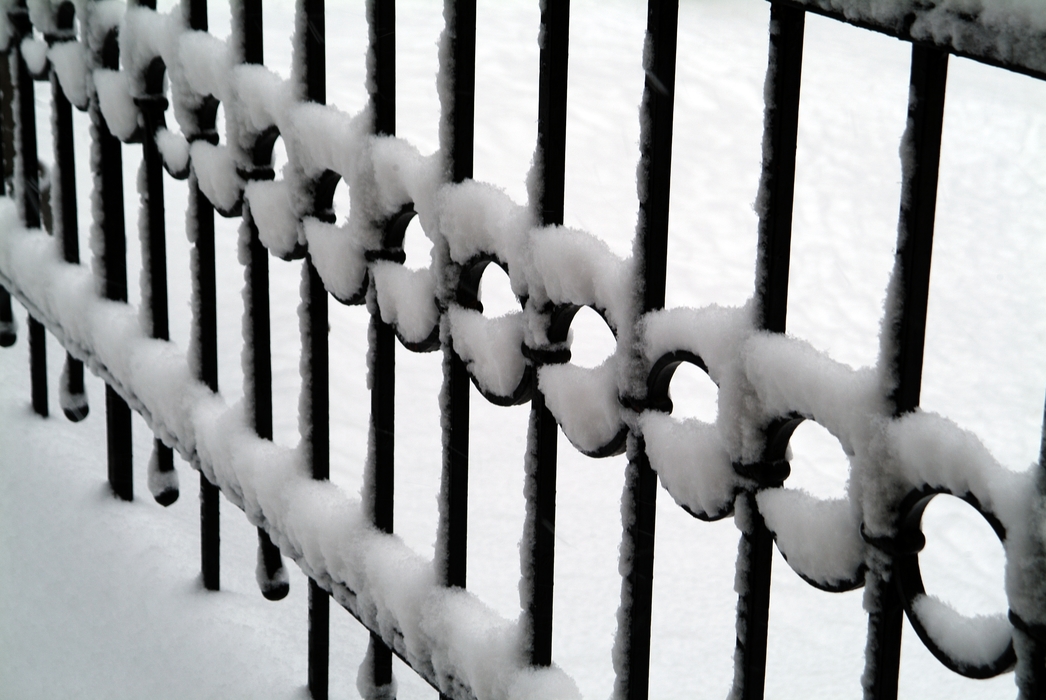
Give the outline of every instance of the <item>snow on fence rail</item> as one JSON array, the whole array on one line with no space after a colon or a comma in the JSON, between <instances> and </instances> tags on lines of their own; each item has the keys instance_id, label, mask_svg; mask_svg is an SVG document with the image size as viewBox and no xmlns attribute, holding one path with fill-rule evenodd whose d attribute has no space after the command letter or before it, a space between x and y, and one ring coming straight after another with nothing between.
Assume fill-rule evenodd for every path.
<instances>
[{"instance_id":1,"label":"snow on fence rail","mask_svg":"<svg viewBox=\"0 0 1046 700\"><path fill-rule=\"evenodd\" d=\"M259 532L258 585L273 600L288 592L281 554L291 557L310 579L309 688L315 698L326 698L330 594L373 633L360 688L369 699L394 696L390 654L397 654L447 698L574 698L578 689L553 663L551 648L557 429L587 456L628 455L623 511L616 697L646 698L657 479L684 510L705 521L733 515L740 530L734 698L762 698L773 543L804 581L830 592L865 587L868 630L865 697L896 698L902 614L937 658L956 673L984 678L1015 669L1020 697L1046 697L1046 478L1041 467L1020 475L1000 466L974 435L918 407L947 61L950 52L1041 78L1046 77L1046 11L1029 2L778 0L771 7L756 294L743 308L664 309L677 0L650 0L642 115L639 217L632 257L618 259L596 236L562 227L569 7L565 0L542 1L538 140L526 206L471 178L476 0L445 0L446 25L440 47L441 149L427 158L395 135L395 17L393 0L369 0L368 106L354 116L325 105L323 0L299 0L293 78L285 81L262 65L261 0L234 1L231 41L207 34L205 0L186 0L170 14L110 0L54 3L5 0L0 17L3 152L8 197L0 203L0 345L16 340L9 293L28 309L34 409L47 416L44 328L70 353L61 380L62 409L71 420L86 416L83 363L105 380L110 482L116 496L131 500L130 408L141 413L157 436L148 485L161 504L178 497L172 448L201 471L203 584L218 588L217 490L243 510ZM876 366L855 371L784 333L804 17L807 9L913 42L897 253ZM504 621L465 589L469 381L495 405L530 404L520 621ZM412 351L442 351L443 474L435 561L424 560L391 533L395 339ZM965 618L924 590L919 568L921 513L942 492L965 499L989 521L1005 547L1009 616ZM329 481L327 296L370 310L371 431L362 500L350 499ZM268 293L268 256L304 260L302 291L303 440L296 451L273 445ZM245 271L245 404L230 408L216 390L214 211L241 219L240 249ZM192 342L186 355L168 343L162 171L189 182L188 234L193 246ZM847 499L825 501L786 487L789 437L802 420L815 420L838 439L852 464ZM120 143L141 143L142 303L128 306ZM89 111L92 122L91 267L79 264L71 107ZM683 361L704 369L718 386L718 416L713 424L673 418L668 385ZM571 365L568 329L583 305L597 310L617 336L616 352L593 370ZM51 80L55 159L43 207L35 135L33 80ZM505 269L522 310L499 318L483 317L478 280L491 262ZM431 266L415 272L402 267L405 224L415 215L434 244ZM352 206L345 222L335 220L331 199L339 180L347 184ZM274 173L272 148L283 137L289 163ZM225 110L225 134L214 130L218 104ZM181 133L165 128L169 108Z\"/></svg>"}]
</instances>

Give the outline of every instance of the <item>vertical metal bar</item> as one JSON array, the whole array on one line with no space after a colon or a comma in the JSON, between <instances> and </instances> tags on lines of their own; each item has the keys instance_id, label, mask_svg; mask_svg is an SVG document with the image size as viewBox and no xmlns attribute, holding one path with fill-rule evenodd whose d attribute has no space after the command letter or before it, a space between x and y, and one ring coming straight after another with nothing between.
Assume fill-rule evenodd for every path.
<instances>
[{"instance_id":1,"label":"vertical metal bar","mask_svg":"<svg viewBox=\"0 0 1046 700\"><path fill-rule=\"evenodd\" d=\"M0 286L0 347L10 347L16 342L17 338L16 329L10 295L6 288Z\"/></svg>"},{"instance_id":2,"label":"vertical metal bar","mask_svg":"<svg viewBox=\"0 0 1046 700\"><path fill-rule=\"evenodd\" d=\"M383 322L375 303L371 308L370 358L371 388L371 438L373 442L373 461L368 464L369 474L365 475L365 483L369 483L370 507L373 524L382 532L392 533L394 528L395 444L395 336L392 327ZM374 0L368 4L369 12L370 46L374 57L369 84L373 86L370 98L374 113L374 130L376 134L394 136L396 131L396 0ZM360 670L371 679L370 687L386 691L393 683L392 652L378 635L371 633L368 653L363 663L370 666Z\"/></svg>"},{"instance_id":3,"label":"vertical metal bar","mask_svg":"<svg viewBox=\"0 0 1046 700\"><path fill-rule=\"evenodd\" d=\"M41 224L39 180L39 167L37 149L34 86L32 77L19 46L11 50L16 56L16 91L18 106L18 118L16 126L19 149L16 164L16 183L20 183L24 223L27 228L39 228ZM30 315L28 320L32 407L38 415L46 417L49 413L47 389L46 338L43 326ZM32 30L24 4L8 15L17 30L12 42L19 42L24 36L31 36Z\"/></svg>"},{"instance_id":4,"label":"vertical metal bar","mask_svg":"<svg viewBox=\"0 0 1046 700\"><path fill-rule=\"evenodd\" d=\"M941 141L949 54L937 49L913 44L912 53L908 119L902 146L902 195L895 267L889 290L887 312L891 317L883 327L891 329L891 337L884 341L884 352L896 382L890 393L895 417L913 411L919 404ZM864 697L880 700L891 700L897 697L903 615L901 597L893 575L894 561L892 554L885 553L871 564L866 581L869 618Z\"/></svg>"},{"instance_id":5,"label":"vertical metal bar","mask_svg":"<svg viewBox=\"0 0 1046 700\"><path fill-rule=\"evenodd\" d=\"M1046 696L1046 627L1041 620L1023 620L1012 608L1009 612L1009 618L1013 628L1013 643L1017 658L1015 673L1015 679L1018 690L1018 700L1034 700ZM1040 498L1046 493L1046 407L1044 409L1040 446L1040 455L1038 463L1034 468L1035 472L1036 489ZM1046 578L1042 575L1043 564L1033 564L1028 566L1024 574L1025 580L1034 580L1037 575L1039 584ZM1046 548L1046 539L1040 531L1037 537L1032 537L1039 554ZM1037 557L1025 555L1028 560L1041 561L1041 554Z\"/></svg>"},{"instance_id":6,"label":"vertical metal bar","mask_svg":"<svg viewBox=\"0 0 1046 700\"><path fill-rule=\"evenodd\" d=\"M215 255L214 241L215 233L213 205L201 191L195 171L191 171L188 179L189 201L187 216L187 227L192 233L193 309L191 342L196 343L190 354L196 358L196 377L214 392L218 391ZM201 472L199 480L201 577L205 590L220 590L220 490ZM190 28L199 31L208 31L207 0L185 0L183 7ZM213 123L203 123L210 117L208 104L196 112L197 132L188 135L192 139L205 139L217 144L217 137Z\"/></svg>"},{"instance_id":7,"label":"vertical metal bar","mask_svg":"<svg viewBox=\"0 0 1046 700\"><path fill-rule=\"evenodd\" d=\"M537 666L551 665L552 658L558 426L536 386L531 400L525 489L527 510L521 554L523 575L526 579L521 602L524 611L525 631L530 664ZM563 224L569 37L569 0L545 0L542 4L540 38L538 128L538 144L535 159L536 181L542 183L539 198L535 205L544 226Z\"/></svg>"},{"instance_id":8,"label":"vertical metal bar","mask_svg":"<svg viewBox=\"0 0 1046 700\"><path fill-rule=\"evenodd\" d=\"M757 207L760 213L756 279L757 325L770 332L784 333L786 328L790 249L805 20L805 11L774 2L771 6L769 56L765 91L763 164ZM773 538L758 510L754 491L746 491L738 496L736 522L741 531L737 567L744 581L738 598L734 694L744 700L761 700L764 693L772 566Z\"/></svg>"},{"instance_id":9,"label":"vertical metal bar","mask_svg":"<svg viewBox=\"0 0 1046 700\"><path fill-rule=\"evenodd\" d=\"M678 15L678 0L649 0L644 68L646 77L641 109L640 178L638 185L640 205L640 222L638 228L640 258L637 272L643 292L640 300L642 313L663 308L665 299L676 55ZM643 700L648 696L650 639L656 509L657 478L649 463L642 437L632 434L628 440L628 462L622 508L623 532L622 552L624 575L622 580L620 625L617 642L617 694L632 700Z\"/></svg>"},{"instance_id":10,"label":"vertical metal bar","mask_svg":"<svg viewBox=\"0 0 1046 700\"><path fill-rule=\"evenodd\" d=\"M144 172L145 188L140 195L142 202L141 215L145 220L141 224L142 260L145 271L142 281L142 295L151 338L169 340L169 325L165 220L165 205L163 183L163 160L155 139L157 131L164 125L163 113L169 103L161 93L147 94L135 99L144 121L142 168ZM173 451L158 438L154 438L154 450L150 467L150 488L157 503L166 506L176 501L179 494L173 460ZM147 91L161 88L160 76L150 75L146 77ZM157 58L147 70L150 74L163 68ZM142 6L149 7L149 0L139 0Z\"/></svg>"},{"instance_id":11,"label":"vertical metal bar","mask_svg":"<svg viewBox=\"0 0 1046 700\"><path fill-rule=\"evenodd\" d=\"M107 383L106 390L108 468L108 480L114 495L126 501L133 501L133 483L130 459L131 427L131 419L130 410L126 402Z\"/></svg>"},{"instance_id":12,"label":"vertical metal bar","mask_svg":"<svg viewBox=\"0 0 1046 700\"><path fill-rule=\"evenodd\" d=\"M759 307L758 323L762 329L778 333L785 333L791 234L805 17L805 11L774 2L771 6L769 57L765 93L767 101L764 112L764 141L762 171L757 206L760 215L756 278L756 297Z\"/></svg>"},{"instance_id":13,"label":"vertical metal bar","mask_svg":"<svg viewBox=\"0 0 1046 700\"><path fill-rule=\"evenodd\" d=\"M325 480L329 478L329 389L328 338L328 299L326 290L308 252L306 252L303 274L302 298L304 313L302 324L303 394L301 424L305 432L302 436L306 459L314 479ZM304 45L304 64L302 68L307 100L321 104L325 104L325 13L324 0L299 0L299 29L304 30L304 37L298 37L299 45ZM328 697L329 649L329 594L310 578L309 585L309 690L314 700L324 700Z\"/></svg>"},{"instance_id":14,"label":"vertical metal bar","mask_svg":"<svg viewBox=\"0 0 1046 700\"><path fill-rule=\"evenodd\" d=\"M13 166L15 158L14 151L13 130L14 118L13 114L14 92L8 51L0 52L0 160L2 160L0 191L0 195L9 196L13 185ZM17 340L16 326L12 310L10 294L4 287L0 286L0 347L11 347Z\"/></svg>"},{"instance_id":15,"label":"vertical metal bar","mask_svg":"<svg viewBox=\"0 0 1046 700\"><path fill-rule=\"evenodd\" d=\"M65 95L53 67L50 76L52 91L52 107L54 114L54 157L52 194L57 188L58 197L51 197L60 209L59 215L54 217L56 233L61 238L64 261L73 264L79 264L78 218L72 107ZM70 421L78 422L88 415L89 410L84 384L83 363L67 353L65 367L61 380L64 384L61 394L63 412ZM64 10L58 13L58 36L53 38L54 42L75 40L72 25L73 15L71 4L62 6Z\"/></svg>"},{"instance_id":16,"label":"vertical metal bar","mask_svg":"<svg viewBox=\"0 0 1046 700\"><path fill-rule=\"evenodd\" d=\"M245 274L246 282L247 336L245 350L248 356L246 362L245 391L249 414L258 436L268 440L272 440L272 402L268 254L261 242L248 206L244 206L243 221L247 259ZM271 600L280 600L290 592L280 552L263 528L258 528L259 582L264 596ZM243 61L248 64L262 64L264 59L262 0L244 0L240 6L239 27L242 39ZM270 164L254 162L253 165L266 167ZM202 4L204 0L191 0Z\"/></svg>"},{"instance_id":17,"label":"vertical metal bar","mask_svg":"<svg viewBox=\"0 0 1046 700\"><path fill-rule=\"evenodd\" d=\"M108 129L95 95L90 104L90 114L96 135L92 157L92 165L101 203L101 221L97 222L103 237L102 263L101 267L103 291L106 299L127 302L126 242L125 233L121 143ZM115 495L125 500L133 500L133 492L130 410L121 397L107 384L106 396L108 461L109 481ZM112 30L105 39L98 61L102 67L116 70L119 65L119 49L116 31Z\"/></svg>"},{"instance_id":18,"label":"vertical metal bar","mask_svg":"<svg viewBox=\"0 0 1046 700\"><path fill-rule=\"evenodd\" d=\"M444 398L443 435L443 457L439 532L437 536L437 560L442 584L465 588L467 569L468 462L469 422L469 380L466 366L448 342L443 347L443 366L444 380L441 392ZM440 67L450 84L451 103L442 105L449 130L441 135L441 145L448 158L446 166L453 182L460 182L472 177L473 167L476 10L475 0L446 0L444 15L448 20L447 36L451 65Z\"/></svg>"},{"instance_id":19,"label":"vertical metal bar","mask_svg":"<svg viewBox=\"0 0 1046 700\"><path fill-rule=\"evenodd\" d=\"M476 0L446 0L445 16L451 24L449 29L450 52L453 63L448 77L452 85L453 104L444 106L449 112L450 132L444 135L442 146L449 159L449 172L453 182L461 182L473 176L474 136L475 70L476 14Z\"/></svg>"},{"instance_id":20,"label":"vertical metal bar","mask_svg":"<svg viewBox=\"0 0 1046 700\"><path fill-rule=\"evenodd\" d=\"M14 114L15 90L10 61L10 46L8 51L0 53L0 90L3 94L3 99L0 103L0 151L3 155L3 190L1 194L5 196L12 196L13 189L14 164L16 160L14 138Z\"/></svg>"},{"instance_id":21,"label":"vertical metal bar","mask_svg":"<svg viewBox=\"0 0 1046 700\"><path fill-rule=\"evenodd\" d=\"M28 319L31 384L32 405L34 412L43 417L47 417L49 412L47 389L46 341L45 330L42 324L29 314Z\"/></svg>"}]
</instances>

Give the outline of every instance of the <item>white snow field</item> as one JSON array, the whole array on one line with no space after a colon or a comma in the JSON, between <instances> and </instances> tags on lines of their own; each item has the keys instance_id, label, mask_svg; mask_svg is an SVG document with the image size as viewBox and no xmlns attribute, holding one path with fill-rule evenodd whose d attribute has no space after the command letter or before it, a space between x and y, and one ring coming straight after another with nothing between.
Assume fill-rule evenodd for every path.
<instances>
[{"instance_id":1,"label":"white snow field","mask_svg":"<svg viewBox=\"0 0 1046 700\"><path fill-rule=\"evenodd\" d=\"M291 565L291 594L278 604L263 600L254 581L256 535L241 511L222 499L222 592L205 592L199 584L197 473L178 460L182 497L166 510L152 501L144 484L153 439L141 417L134 417L136 501L111 499L105 480L104 384L88 378L91 415L74 425L59 414L57 383L65 352L49 337L51 419L30 412L25 312L16 305L20 336L15 347L0 350L0 700L47 698L306 698L306 578ZM1038 460L1046 369L1046 84L954 57L950 62L921 406L976 434L999 464L1022 473ZM884 294L893 262L901 176L898 148L907 110L909 44L807 15L789 303L789 333L854 369L875 365ZM764 0L681 0L667 307L739 306L752 295L768 10ZM565 224L596 234L620 257L629 256L634 230L645 3L635 0L574 0L572 4ZM650 698L724 698L731 688L736 595L733 589L738 532L731 519L710 524L691 519L663 489L658 498ZM553 658L586 698L607 698L614 688L611 655L619 596L618 553L624 457L589 460L560 438ZM479 0L475 179L501 187L516 203L526 203L525 182L536 138L538 3L522 0ZM859 698L867 620L860 591L832 595L811 588L775 553L766 682L766 698ZM472 390L468 589L508 621L517 618L524 451L528 409L494 407ZM440 473L440 354L415 355L397 349L396 533L423 558L433 557ZM969 616L1006 612L1003 550L989 526L960 500L941 496L927 508L922 568L927 590ZM331 304L331 468L333 484L354 497L361 486L367 439L366 309ZM434 0L398 0L398 134L426 154L436 150L439 107L435 81L442 6ZM300 264L271 260L275 443L297 445ZM328 102L351 114L365 106L365 3L328 0ZM241 398L241 268L236 258L237 221L218 220L219 386L229 406ZM901 665L900 697L1004 698L1016 695L1012 673L985 682L965 679L940 666L906 625ZM794 435L791 485L824 499L845 497L849 468L840 443L810 421ZM184 352L189 336L189 247L184 232L185 184L166 179L171 338ZM349 614L335 607L331 617L331 698L357 697L356 676L368 636ZM293 2L265 0L266 65L289 76ZM701 372L682 368L673 383L674 415L715 419L715 387ZM595 313L581 312L574 326L574 361L594 368L613 350L613 337ZM130 303L138 303L135 181L141 149L124 146ZM87 118L76 113L82 252L88 258ZM514 310L507 278L491 266L483 288L485 305L495 314ZM435 691L397 660L398 698L435 698ZM37 85L40 159L50 161L48 90ZM427 241L415 224L407 236L408 267L427 265ZM211 33L228 35L228 7L212 3ZM348 196L339 189L339 216L347 214Z\"/></svg>"}]
</instances>

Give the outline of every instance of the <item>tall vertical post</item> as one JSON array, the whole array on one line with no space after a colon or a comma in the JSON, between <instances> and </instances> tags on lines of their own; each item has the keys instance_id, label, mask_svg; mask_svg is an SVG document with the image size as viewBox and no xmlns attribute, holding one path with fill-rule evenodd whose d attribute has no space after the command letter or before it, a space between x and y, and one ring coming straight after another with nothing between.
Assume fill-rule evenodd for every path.
<instances>
[{"instance_id":1,"label":"tall vertical post","mask_svg":"<svg viewBox=\"0 0 1046 700\"><path fill-rule=\"evenodd\" d=\"M763 164L757 206L760 214L756 278L757 323L761 329L783 334L786 327L790 250L805 18L805 11L774 2L771 6L769 58L766 77ZM741 532L738 553L738 570L744 581L737 605L737 628L735 662L734 695L745 700L761 700L764 694L771 579L774 540L757 507L756 488L739 494L735 521ZM758 476L764 471L758 464L751 469Z\"/></svg>"},{"instance_id":2,"label":"tall vertical post","mask_svg":"<svg viewBox=\"0 0 1046 700\"><path fill-rule=\"evenodd\" d=\"M636 244L638 288L642 290L638 303L641 314L664 307L667 256L678 10L678 0L649 0L646 45L644 55L645 85L641 107L640 178L638 185L640 210ZM627 446L628 461L622 507L623 526L621 611L616 650L616 693L631 700L645 700L648 692L657 477L650 465L641 436L630 433ZM645 386L645 379L633 379L636 386Z\"/></svg>"},{"instance_id":3,"label":"tall vertical post","mask_svg":"<svg viewBox=\"0 0 1046 700\"><path fill-rule=\"evenodd\" d=\"M13 138L13 118L14 91L9 61L10 51L0 52L0 162L0 195L9 196L13 179L13 164L15 160ZM7 289L0 285L0 347L10 347L17 341L16 323L13 314L10 295Z\"/></svg>"},{"instance_id":4,"label":"tall vertical post","mask_svg":"<svg viewBox=\"0 0 1046 700\"><path fill-rule=\"evenodd\" d=\"M469 379L466 367L447 338L443 345L443 466L440 500L440 521L437 539L437 565L442 583L447 586L465 587L467 567L468 458L469 428ZM473 167L476 12L475 0L446 0L444 15L448 23L444 40L450 44L443 49L452 63L440 67L449 83L449 102L442 105L446 117L441 122L446 130L441 136L441 147L446 156L445 165L452 182L461 182L472 177Z\"/></svg>"},{"instance_id":5,"label":"tall vertical post","mask_svg":"<svg viewBox=\"0 0 1046 700\"><path fill-rule=\"evenodd\" d=\"M913 44L912 52L908 120L901 151L910 155L902 161L902 193L895 264L888 297L887 321L883 326L891 331L883 341L883 358L896 378L889 395L896 417L915 410L919 405L941 141L949 54L937 49ZM870 562L866 583L866 600L870 602L864 685L865 697L876 700L892 700L897 697L903 615L901 595L894 576L895 552L877 552Z\"/></svg>"},{"instance_id":6,"label":"tall vertical post","mask_svg":"<svg viewBox=\"0 0 1046 700\"><path fill-rule=\"evenodd\" d=\"M200 189L199 182L194 170L190 169L188 180L188 203L186 227L190 235L192 264L193 330L190 337L193 344L190 355L194 360L194 370L198 379L214 392L218 391L217 339L214 225L214 207ZM205 590L220 590L220 490L201 472L199 478L200 524L200 566L202 583ZM195 113L196 129L186 134L190 141L205 140L216 145L219 138L214 128L215 109L212 99L204 103ZM198 31L208 31L207 0L183 0L183 13L190 29Z\"/></svg>"},{"instance_id":7,"label":"tall vertical post","mask_svg":"<svg viewBox=\"0 0 1046 700\"><path fill-rule=\"evenodd\" d=\"M32 77L19 45L23 38L32 36L32 28L25 2L21 0L7 15L14 31L11 40L14 45L9 52L14 61L14 74L13 78L18 114L15 124L16 130L17 154L14 177L16 189L16 196L20 198L24 225L28 228L39 228L41 224L38 156L37 149L34 86ZM46 348L46 336L42 324L30 315L28 319L32 408L39 415L45 417L49 415L47 384Z\"/></svg>"},{"instance_id":8,"label":"tall vertical post","mask_svg":"<svg viewBox=\"0 0 1046 700\"><path fill-rule=\"evenodd\" d=\"M527 507L521 556L521 571L528 584L521 587L525 641L531 665L548 666L552 661L553 603L554 581L558 426L540 390L535 386L531 402L525 470ZM538 125L538 139L533 180L541 184L538 199L532 203L544 226L563 225L564 197L570 0L545 0L542 4L540 38ZM535 360L536 370L540 369L540 361Z\"/></svg>"},{"instance_id":9,"label":"tall vertical post","mask_svg":"<svg viewBox=\"0 0 1046 700\"><path fill-rule=\"evenodd\" d=\"M441 395L443 438L442 470L440 494L440 516L436 544L436 566L441 583L446 586L465 588L467 568L469 425L469 377L465 364L453 349L447 325L441 331L443 359L443 383ZM441 63L440 70L448 89L443 94L440 145L445 158L444 166L452 182L458 183L471 178L473 174L475 75L476 0L444 0L445 30L441 55L450 63ZM451 262L440 274L457 274ZM444 315L442 324L449 323ZM441 700L448 697L441 692Z\"/></svg>"},{"instance_id":10,"label":"tall vertical post","mask_svg":"<svg viewBox=\"0 0 1046 700\"><path fill-rule=\"evenodd\" d=\"M248 413L258 437L272 440L272 392L268 252L262 244L248 204L243 205L242 244L246 249L245 298L245 391ZM280 600L289 593L289 584L280 552L265 530L259 526L256 577L263 596L270 600ZM237 25L243 54L241 59L248 64L262 64L264 58L262 0L244 0L238 7ZM245 175L247 180L272 178L271 153L251 153L251 168ZM201 498L213 503L215 530L217 523L217 490L201 481ZM205 17L205 12L194 10L194 17ZM205 0L192 0L201 6Z\"/></svg>"},{"instance_id":11,"label":"tall vertical post","mask_svg":"<svg viewBox=\"0 0 1046 700\"><path fill-rule=\"evenodd\" d=\"M64 93L57 75L52 66L50 73L54 131L54 164L52 168L52 207L59 206L58 215L53 217L55 233L61 240L64 261L73 264L79 264L79 251L74 140L72 117L72 106ZM64 371L61 380L63 384L60 395L63 412L70 421L77 422L86 417L89 410L84 383L84 364L67 353ZM57 33L46 36L50 45L76 40L73 24L75 9L70 1L59 6L56 19Z\"/></svg>"},{"instance_id":12,"label":"tall vertical post","mask_svg":"<svg viewBox=\"0 0 1046 700\"><path fill-rule=\"evenodd\" d=\"M125 231L121 143L110 131L101 113L97 93L91 96L90 115L96 136L93 142L92 161L97 198L101 201L101 220L96 222L95 235L102 237L102 290L107 300L127 302L126 244ZM108 479L114 494L124 500L133 500L133 484L130 410L125 401L107 383L106 390L107 440L108 454ZM114 70L119 68L119 48L116 29L112 29L105 38L95 63L101 67Z\"/></svg>"},{"instance_id":13,"label":"tall vertical post","mask_svg":"<svg viewBox=\"0 0 1046 700\"><path fill-rule=\"evenodd\" d=\"M369 294L370 326L369 366L371 391L370 434L373 459L368 462L365 480L372 524L380 531L392 534L394 522L394 479L396 344L393 328L384 322L377 307L376 289ZM368 83L372 88L370 98L374 116L374 132L379 135L395 136L396 129L396 0L375 0L368 4L369 41L374 59L371 64L372 74ZM392 652L377 634L371 633L368 652L360 672L371 681L361 686L374 689L380 698L389 698L393 693Z\"/></svg>"},{"instance_id":14,"label":"tall vertical post","mask_svg":"<svg viewBox=\"0 0 1046 700\"><path fill-rule=\"evenodd\" d=\"M142 148L143 152L141 165L145 187L140 194L141 204L139 230L142 249L142 262L145 273L141 278L141 290L147 330L153 339L169 340L169 323L163 167L163 159L156 141L157 131L165 126L164 113L169 103L163 93L163 82L165 67L161 59L155 58L147 68L144 76L145 92L134 100L143 118ZM173 450L155 436L152 457L149 466L149 488L157 503L167 506L176 501L179 495L178 483L173 461ZM155 9L155 0L138 0L141 6Z\"/></svg>"},{"instance_id":15,"label":"tall vertical post","mask_svg":"<svg viewBox=\"0 0 1046 700\"><path fill-rule=\"evenodd\" d=\"M329 479L329 383L328 336L328 295L310 254L306 252L303 268L302 302L304 309L302 320L303 394L301 424L304 433L302 437L306 458L314 480ZM304 64L302 68L306 100L325 105L325 13L324 0L298 0L298 27L305 37L298 37L299 46L304 46ZM329 594L311 578L309 584L309 690L314 700L325 700L328 696L329 630Z\"/></svg>"}]
</instances>

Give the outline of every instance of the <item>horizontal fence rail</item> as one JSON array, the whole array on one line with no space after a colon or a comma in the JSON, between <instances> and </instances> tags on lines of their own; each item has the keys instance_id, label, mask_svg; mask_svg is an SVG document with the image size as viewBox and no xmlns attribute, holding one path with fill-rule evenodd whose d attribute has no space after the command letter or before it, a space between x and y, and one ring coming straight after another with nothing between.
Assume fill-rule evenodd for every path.
<instances>
[{"instance_id":1,"label":"horizontal fence rail","mask_svg":"<svg viewBox=\"0 0 1046 700\"><path fill-rule=\"evenodd\" d=\"M206 0L186 0L169 15L148 1L0 2L4 198L0 203L0 346L17 341L11 297L28 310L33 409L48 416L45 329L67 350L60 407L71 421L88 415L83 366L104 379L109 482L116 497L132 500L131 410L141 413L156 436L147 484L156 501L167 506L180 496L173 450L200 471L202 581L208 590L220 588L218 493L242 509L258 532L258 587L272 601L288 594L287 556L309 577L309 691L326 698L331 596L371 632L360 688L369 698L395 697L391 655L397 655L446 698L575 697L577 687L555 663L552 646L558 432L590 458L627 454L620 551L621 599L615 650L615 697L642 700L648 693L657 483L688 513L705 522L733 516L740 531L734 698L763 698L773 548L810 585L831 593L865 587L868 622L864 697L896 698L904 616L923 643L949 670L978 679L1014 670L1020 698L1046 698L1046 551L1041 500L1046 494L1042 463L1024 475L1005 470L971 434L919 407L938 172L949 54L1046 79L1046 13L1027 4L1008 9L934 1L776 0L771 2L755 295L744 307L664 308L679 0L649 0L638 187L640 208L632 257L623 260L588 232L563 228L570 8L568 0L541 0L538 135L526 206L473 177L476 0L446 0L440 51L440 149L428 157L396 135L395 1L368 1L368 104L354 115L326 105L324 0L298 0L293 78L285 80L264 65L261 0L233 2L231 42L208 34ZM878 366L855 371L785 333L805 13L811 12L891 35L913 45L896 260L888 291ZM520 621L503 620L467 591L470 384L499 407L529 403ZM435 560L422 558L393 536L396 342L412 352L442 352L442 472ZM1005 547L1008 616L966 618L927 595L919 569L922 513L940 493L964 499L987 520ZM330 485L328 307L331 298L342 304L365 305L369 313L370 442L361 500ZM273 444L269 257L301 264L302 444L296 451ZM240 219L239 243L244 270L245 402L230 408L218 390L214 214ZM184 354L169 342L163 178L188 180L187 232L192 245L192 343ZM849 498L827 502L788 488L788 442L802 421L816 421L838 439L851 461ZM142 308L128 305L122 153L127 144L141 144ZM683 362L699 367L718 385L719 419L713 424L675 418L668 387ZM91 265L79 261L74 153L73 106L91 115ZM596 369L572 364L568 329L582 307L596 310L617 338L615 354ZM484 317L478 283L491 263L506 271L521 308L498 318ZM37 162L34 82L50 82L55 151L49 171ZM404 268L403 234L414 216L434 241L433 264L418 271ZM353 206L340 223L332 205L339 182L348 188ZM276 173L272 153L277 138L285 143L288 165Z\"/></svg>"}]
</instances>

